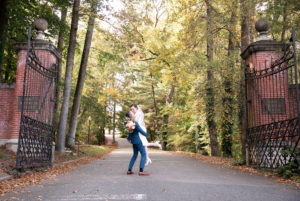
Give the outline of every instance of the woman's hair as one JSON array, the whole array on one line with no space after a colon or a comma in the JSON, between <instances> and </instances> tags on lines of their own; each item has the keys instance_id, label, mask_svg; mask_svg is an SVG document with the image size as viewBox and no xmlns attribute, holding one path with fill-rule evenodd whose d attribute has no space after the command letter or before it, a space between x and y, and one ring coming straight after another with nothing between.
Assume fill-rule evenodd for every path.
<instances>
[{"instance_id":1,"label":"woman's hair","mask_svg":"<svg viewBox=\"0 0 300 201\"><path fill-rule=\"evenodd\" d=\"M129 107L136 107L134 108L138 109L138 105L137 104L133 104Z\"/></svg>"}]
</instances>

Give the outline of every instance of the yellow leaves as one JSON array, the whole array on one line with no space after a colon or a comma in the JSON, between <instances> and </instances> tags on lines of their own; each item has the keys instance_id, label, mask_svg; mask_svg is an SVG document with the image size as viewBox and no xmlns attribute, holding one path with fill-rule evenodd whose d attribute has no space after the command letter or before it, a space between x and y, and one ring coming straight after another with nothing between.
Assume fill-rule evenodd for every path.
<instances>
[{"instance_id":1,"label":"yellow leaves","mask_svg":"<svg viewBox=\"0 0 300 201\"><path fill-rule=\"evenodd\" d=\"M139 62L141 58L142 57L138 54L133 54L130 58L129 56L129 61L131 61L135 64L137 64L137 62Z\"/></svg>"},{"instance_id":2,"label":"yellow leaves","mask_svg":"<svg viewBox=\"0 0 300 201\"><path fill-rule=\"evenodd\" d=\"M113 97L116 97L118 94L118 89L114 88L107 88L103 90L103 93L107 95L109 95Z\"/></svg>"}]
</instances>

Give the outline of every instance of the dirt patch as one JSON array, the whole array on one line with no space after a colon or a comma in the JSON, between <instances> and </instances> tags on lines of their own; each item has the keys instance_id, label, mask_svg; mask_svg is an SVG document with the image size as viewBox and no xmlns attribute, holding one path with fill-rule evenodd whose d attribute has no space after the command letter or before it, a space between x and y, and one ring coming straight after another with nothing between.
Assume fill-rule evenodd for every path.
<instances>
[{"instance_id":1,"label":"dirt patch","mask_svg":"<svg viewBox=\"0 0 300 201\"><path fill-rule=\"evenodd\" d=\"M16 160L16 153L13 152L6 149L5 146L1 146L0 149L0 168L2 172L6 172L13 168L15 166Z\"/></svg>"}]
</instances>

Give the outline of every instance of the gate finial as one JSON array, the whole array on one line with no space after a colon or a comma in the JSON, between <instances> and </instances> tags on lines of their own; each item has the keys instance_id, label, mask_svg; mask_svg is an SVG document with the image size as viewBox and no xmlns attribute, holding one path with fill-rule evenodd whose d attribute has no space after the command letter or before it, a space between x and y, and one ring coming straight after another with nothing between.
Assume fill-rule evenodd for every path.
<instances>
[{"instance_id":1,"label":"gate finial","mask_svg":"<svg viewBox=\"0 0 300 201\"><path fill-rule=\"evenodd\" d=\"M36 39L43 40L44 40L45 36L44 32L48 27L48 23L45 19L41 18L37 18L34 22L34 27L37 31L37 35Z\"/></svg>"},{"instance_id":2,"label":"gate finial","mask_svg":"<svg viewBox=\"0 0 300 201\"><path fill-rule=\"evenodd\" d=\"M256 29L258 33L259 31L260 40L268 40L267 36L267 32L269 29L269 21L265 18L261 18L257 21L256 21L255 25L255 29Z\"/></svg>"}]
</instances>

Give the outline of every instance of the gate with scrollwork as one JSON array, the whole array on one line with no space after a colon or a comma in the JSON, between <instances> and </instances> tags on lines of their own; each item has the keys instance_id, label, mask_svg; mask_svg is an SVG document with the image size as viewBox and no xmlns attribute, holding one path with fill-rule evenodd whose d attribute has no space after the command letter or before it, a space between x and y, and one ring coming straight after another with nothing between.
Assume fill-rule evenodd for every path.
<instances>
[{"instance_id":1,"label":"gate with scrollwork","mask_svg":"<svg viewBox=\"0 0 300 201\"><path fill-rule=\"evenodd\" d=\"M299 127L300 123L299 86L299 72L297 68L297 64L295 40L295 33L293 28L292 33L291 44L284 45L282 56L278 58L271 58L270 62L265 60L264 66L246 66L246 81L247 117L248 122L247 135L247 139L249 158L250 163L262 167L266 167L275 168L286 164L291 161L300 162L296 160L299 155L299 148L300 132Z\"/></svg>"},{"instance_id":2,"label":"gate with scrollwork","mask_svg":"<svg viewBox=\"0 0 300 201\"><path fill-rule=\"evenodd\" d=\"M54 137L54 129L53 125L56 81L56 63L57 59L50 59L54 56L47 53L47 50L35 50L35 41L31 40L31 27L28 33L27 52L23 85L23 95L19 97L18 104L19 110L21 110L21 117L19 135L17 156L16 165L16 169L24 168L46 166L51 164L52 150L52 145ZM39 42L43 42L41 39Z\"/></svg>"}]
</instances>

